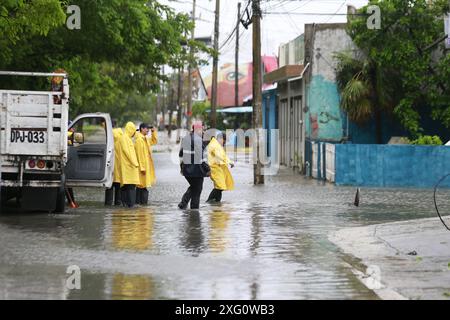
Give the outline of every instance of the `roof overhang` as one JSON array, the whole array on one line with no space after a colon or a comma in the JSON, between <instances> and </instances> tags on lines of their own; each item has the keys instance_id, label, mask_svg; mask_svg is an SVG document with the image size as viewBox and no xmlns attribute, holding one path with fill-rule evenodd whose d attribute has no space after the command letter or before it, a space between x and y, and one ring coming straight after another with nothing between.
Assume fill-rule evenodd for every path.
<instances>
[{"instance_id":1,"label":"roof overhang","mask_svg":"<svg viewBox=\"0 0 450 320\"><path fill-rule=\"evenodd\" d=\"M304 69L304 65L286 65L282 67L264 75L264 83L272 83L286 81L293 78L301 78L303 74Z\"/></svg>"}]
</instances>

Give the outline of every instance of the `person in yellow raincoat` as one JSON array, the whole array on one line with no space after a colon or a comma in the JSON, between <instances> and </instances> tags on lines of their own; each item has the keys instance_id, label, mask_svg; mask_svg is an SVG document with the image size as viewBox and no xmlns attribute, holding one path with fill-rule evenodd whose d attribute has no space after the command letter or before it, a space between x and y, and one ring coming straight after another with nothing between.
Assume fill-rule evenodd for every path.
<instances>
[{"instance_id":1,"label":"person in yellow raincoat","mask_svg":"<svg viewBox=\"0 0 450 320\"><path fill-rule=\"evenodd\" d=\"M125 127L125 131L120 140L120 156L119 158L120 168L121 197L123 206L133 207L136 202L136 186L140 183L139 176L139 163L138 163L134 145L132 139L136 133L136 128L133 122L128 122Z\"/></svg>"},{"instance_id":2,"label":"person in yellow raincoat","mask_svg":"<svg viewBox=\"0 0 450 320\"><path fill-rule=\"evenodd\" d=\"M144 123L142 123L139 128L139 131L136 135L135 144L135 148L138 161L139 165L139 177L140 183L137 185L136 200L137 203L143 205L147 205L148 201L149 193L147 189L148 188L155 184L156 180L153 160L152 157L151 146L157 144L158 139L156 130L148 125ZM148 137L149 129L151 129L151 135L152 136Z\"/></svg>"},{"instance_id":3,"label":"person in yellow raincoat","mask_svg":"<svg viewBox=\"0 0 450 320\"><path fill-rule=\"evenodd\" d=\"M74 208L78 206L75 201L74 193L73 188L66 188L66 198L69 204L70 205L74 207ZM72 126L72 128L70 128L67 134L68 134L68 146L73 146L75 137L75 130ZM69 127L72 123L71 120L70 122L69 120Z\"/></svg>"},{"instance_id":4,"label":"person in yellow raincoat","mask_svg":"<svg viewBox=\"0 0 450 320\"><path fill-rule=\"evenodd\" d=\"M120 142L123 135L123 131L122 128L116 128L117 124L115 120L113 120L113 126L114 148L115 152L114 163L114 167L113 186L105 191L105 205L108 206L113 206L111 205L119 206L122 204L121 199L121 195L120 188L121 180L120 159L121 157Z\"/></svg>"},{"instance_id":5,"label":"person in yellow raincoat","mask_svg":"<svg viewBox=\"0 0 450 320\"><path fill-rule=\"evenodd\" d=\"M208 163L211 169L211 175L210 177L214 184L214 188L210 194L208 198L207 202L214 202L212 201L220 202L222 199L222 192L227 191L234 190L234 181L228 166L229 164L233 169L234 164L227 156L225 151L223 147L223 136L220 132L216 134L216 137L212 137L208 145L207 149L208 159Z\"/></svg>"}]
</instances>

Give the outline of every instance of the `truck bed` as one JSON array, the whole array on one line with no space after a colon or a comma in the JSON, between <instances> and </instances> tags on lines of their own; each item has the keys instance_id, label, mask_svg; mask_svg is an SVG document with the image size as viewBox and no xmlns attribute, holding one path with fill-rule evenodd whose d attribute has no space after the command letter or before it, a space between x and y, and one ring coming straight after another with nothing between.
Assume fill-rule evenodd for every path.
<instances>
[{"instance_id":1,"label":"truck bed","mask_svg":"<svg viewBox=\"0 0 450 320\"><path fill-rule=\"evenodd\" d=\"M26 155L39 156L56 156L66 158L67 150L67 138L68 116L67 103L58 104L54 104L54 96L60 96L62 92L22 91L0 90L0 156L22 156Z\"/></svg>"}]
</instances>

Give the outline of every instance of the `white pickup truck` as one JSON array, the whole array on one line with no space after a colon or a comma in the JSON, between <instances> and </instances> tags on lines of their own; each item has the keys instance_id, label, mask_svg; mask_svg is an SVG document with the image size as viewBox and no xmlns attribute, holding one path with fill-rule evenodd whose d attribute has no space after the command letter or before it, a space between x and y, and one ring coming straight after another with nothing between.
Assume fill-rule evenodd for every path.
<instances>
[{"instance_id":1,"label":"white pickup truck","mask_svg":"<svg viewBox=\"0 0 450 320\"><path fill-rule=\"evenodd\" d=\"M48 73L12 72L0 71L0 76L57 77L63 78L61 91L28 91L0 90L0 203L3 207L10 204L25 210L61 213L65 212L65 194L68 187L98 187L107 188L111 187L114 164L114 146L111 120L109 114L97 113L80 115L69 125L69 86L67 74Z\"/></svg>"}]
</instances>

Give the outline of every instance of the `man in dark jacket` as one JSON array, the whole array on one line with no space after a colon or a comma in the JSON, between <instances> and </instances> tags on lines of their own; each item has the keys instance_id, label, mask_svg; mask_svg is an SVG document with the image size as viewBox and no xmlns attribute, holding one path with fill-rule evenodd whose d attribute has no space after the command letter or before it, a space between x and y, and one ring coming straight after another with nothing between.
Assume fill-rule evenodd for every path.
<instances>
[{"instance_id":1,"label":"man in dark jacket","mask_svg":"<svg viewBox=\"0 0 450 320\"><path fill-rule=\"evenodd\" d=\"M179 154L180 158L181 173L186 179L190 185L178 206L181 209L186 209L190 200L190 209L199 209L200 198L203 187L204 178L210 176L210 169L207 163L207 160L205 152L205 146L202 139L203 131L203 126L201 122L196 122L193 126L193 131L191 132L183 138Z\"/></svg>"}]
</instances>

